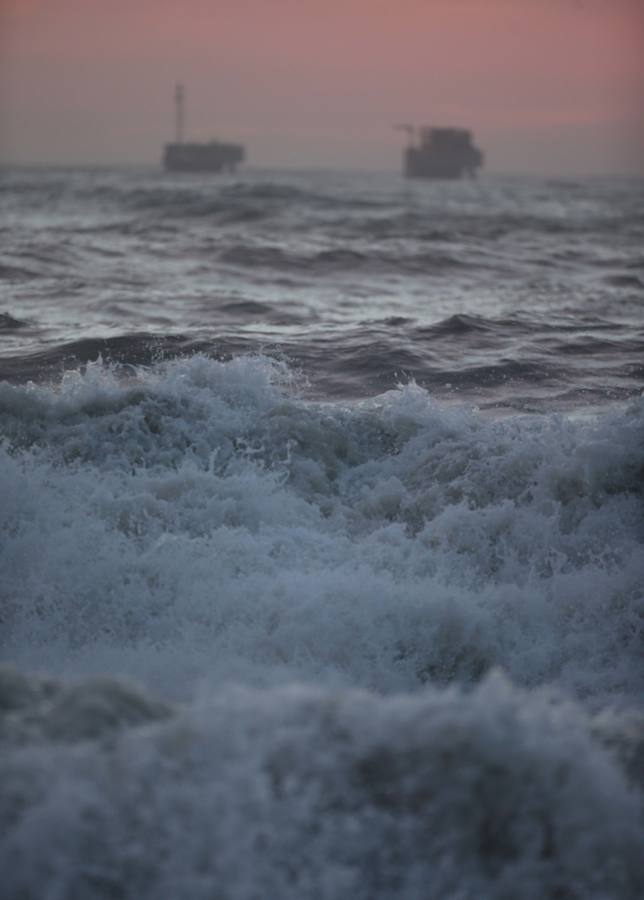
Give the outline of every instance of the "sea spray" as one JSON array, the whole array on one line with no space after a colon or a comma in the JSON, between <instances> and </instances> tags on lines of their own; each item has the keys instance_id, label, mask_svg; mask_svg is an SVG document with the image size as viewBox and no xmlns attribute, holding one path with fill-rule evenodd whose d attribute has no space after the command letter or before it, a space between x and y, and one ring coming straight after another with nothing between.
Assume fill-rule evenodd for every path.
<instances>
[{"instance_id":1,"label":"sea spray","mask_svg":"<svg viewBox=\"0 0 644 900\"><path fill-rule=\"evenodd\" d=\"M502 667L517 685L556 684L590 704L637 701L644 685L641 651L643 532L641 474L644 427L641 402L597 420L519 417L494 421L468 409L442 408L413 384L359 405L315 403L299 395L284 365L257 357L225 363L197 357L155 366L123 381L104 365L67 378L59 387L2 387L0 406L4 444L1 452L4 657L10 662L60 673L119 671L178 697L191 692L196 682L274 684L292 680L362 687L385 693L480 679L491 667Z\"/></svg>"},{"instance_id":2,"label":"sea spray","mask_svg":"<svg viewBox=\"0 0 644 900\"><path fill-rule=\"evenodd\" d=\"M0 893L12 900L123 898L446 900L641 900L642 874L644 538L643 481L642 181L617 179L486 179L416 185L382 173L244 173L244 178L177 178L151 170L37 169L3 171L0 275L5 291L0 323Z\"/></svg>"}]
</instances>

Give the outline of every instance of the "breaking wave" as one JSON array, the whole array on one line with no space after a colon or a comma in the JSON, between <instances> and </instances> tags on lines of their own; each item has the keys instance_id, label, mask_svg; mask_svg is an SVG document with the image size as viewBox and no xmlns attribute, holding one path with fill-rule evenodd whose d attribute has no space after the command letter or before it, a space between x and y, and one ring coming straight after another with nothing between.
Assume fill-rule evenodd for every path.
<instances>
[{"instance_id":1,"label":"breaking wave","mask_svg":"<svg viewBox=\"0 0 644 900\"><path fill-rule=\"evenodd\" d=\"M541 900L545 897L636 898L644 888L641 848L644 832L633 763L642 753L642 716L590 716L559 697L521 692L497 674L473 691L429 689L417 696L382 698L352 690L342 694L305 687L258 692L233 687L184 707L158 703L126 684L104 679L69 684L27 678L0 671L2 761L0 765L0 818L9 828L0 851L5 897L39 898L46 879L48 894L87 900L103 898L213 897L243 900L262 895L293 900L342 897L440 900L452 896Z\"/></svg>"},{"instance_id":2,"label":"breaking wave","mask_svg":"<svg viewBox=\"0 0 644 900\"><path fill-rule=\"evenodd\" d=\"M214 684L235 680L254 685L300 680L392 692L457 681L468 685L499 665L517 683L530 688L552 682L592 705L637 699L642 690L642 487L644 428L641 401L597 421L521 418L493 421L462 408L441 408L413 384L367 402L348 405L311 402L299 397L297 381L284 364L264 358L235 358L228 363L197 356L122 375L98 363L65 376L60 387L0 386L2 510L1 514L5 659L54 672L120 671L173 693L187 692L197 676ZM43 546L42 534L57 535Z\"/></svg>"},{"instance_id":3,"label":"breaking wave","mask_svg":"<svg viewBox=\"0 0 644 900\"><path fill-rule=\"evenodd\" d=\"M443 408L413 383L366 402L346 404L306 400L295 372L267 357L237 357L227 362L196 356L129 370L94 362L49 386L0 384L0 536L2 655L7 667L0 674L0 852L5 896L37 900L46 890L67 898L211 897L214 884L221 898L330 898L559 897L636 898L644 888L642 803L644 574L642 497L644 404L596 419L517 418L494 421L466 408Z\"/></svg>"},{"instance_id":4,"label":"breaking wave","mask_svg":"<svg viewBox=\"0 0 644 900\"><path fill-rule=\"evenodd\" d=\"M411 185L392 175L246 172L243 177L186 177L147 170L38 170L4 171L0 191L7 219L0 264L11 298L0 318L0 893L9 900L171 900L345 900L509 900L639 900L644 894L644 661L644 442L641 181L504 179Z\"/></svg>"}]
</instances>

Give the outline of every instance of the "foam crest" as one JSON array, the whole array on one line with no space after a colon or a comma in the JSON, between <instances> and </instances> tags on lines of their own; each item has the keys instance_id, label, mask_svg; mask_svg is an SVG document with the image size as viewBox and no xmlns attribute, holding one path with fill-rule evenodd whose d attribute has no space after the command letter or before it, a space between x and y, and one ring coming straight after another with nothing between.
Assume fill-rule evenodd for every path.
<instances>
[{"instance_id":1,"label":"foam crest","mask_svg":"<svg viewBox=\"0 0 644 900\"><path fill-rule=\"evenodd\" d=\"M613 752L593 735L593 722L579 708L547 695L522 693L497 674L470 693L428 690L418 696L384 699L353 691L341 694L295 687L273 692L228 690L167 715L135 692L129 698L124 687L101 691L103 727L91 733L70 719L69 700L76 716L95 715L96 686L48 685L58 701L43 712L41 684L10 685L20 696L9 713L28 720L21 743L5 745L1 764L0 813L6 836L0 851L5 891L11 896L37 897L43 886L61 896L144 898L167 896L211 897L214 884L220 897L240 899L263 895L285 898L442 898L450 895L537 898L560 895L571 884L579 897L633 898L643 889L641 799ZM112 733L105 731L105 708L111 709ZM610 734L628 734L614 718ZM33 719L41 722L41 734L34 734Z\"/></svg>"},{"instance_id":2,"label":"foam crest","mask_svg":"<svg viewBox=\"0 0 644 900\"><path fill-rule=\"evenodd\" d=\"M297 681L362 687L386 693L421 689L424 684L474 683L496 665L522 685L556 684L593 706L636 703L644 685L640 654L642 602L642 404L595 421L527 417L494 421L466 409L443 409L414 384L355 406L314 403L299 395L291 372L273 360L245 358L223 363L199 357L146 369L125 381L100 364L66 378L59 388L3 386L1 401L5 445L0 455L1 513L5 657L22 666L63 673L122 672L173 696L190 696L200 683L266 685Z\"/></svg>"}]
</instances>

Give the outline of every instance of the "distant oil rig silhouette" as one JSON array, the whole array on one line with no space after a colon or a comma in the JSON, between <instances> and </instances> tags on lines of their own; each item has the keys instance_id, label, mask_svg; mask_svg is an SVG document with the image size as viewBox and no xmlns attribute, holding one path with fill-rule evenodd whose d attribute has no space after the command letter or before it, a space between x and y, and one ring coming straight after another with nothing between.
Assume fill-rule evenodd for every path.
<instances>
[{"instance_id":1,"label":"distant oil rig silhouette","mask_svg":"<svg viewBox=\"0 0 644 900\"><path fill-rule=\"evenodd\" d=\"M403 156L403 170L406 177L433 179L457 179L465 176L474 177L483 163L483 152L472 143L472 134L468 129L423 126L419 128L406 124L393 126L407 133L409 140ZM244 145L214 140L200 143L185 141L185 90L182 84L176 83L174 96L175 108L175 141L164 145L163 163L166 170L181 172L211 172L232 171L246 158Z\"/></svg>"},{"instance_id":2,"label":"distant oil rig silhouette","mask_svg":"<svg viewBox=\"0 0 644 900\"><path fill-rule=\"evenodd\" d=\"M241 144L225 143L215 140L203 143L184 142L185 118L185 91L183 85L178 83L175 88L175 141L165 145L163 159L165 169L170 171L187 172L211 172L234 171L237 165L245 159L245 149Z\"/></svg>"},{"instance_id":3,"label":"distant oil rig silhouette","mask_svg":"<svg viewBox=\"0 0 644 900\"><path fill-rule=\"evenodd\" d=\"M430 127L426 126L418 129L410 125L396 125L396 129L405 131L409 137L409 143L404 152L404 174L411 178L446 179L457 179L463 176L475 177L478 169L483 165L483 152L472 143L472 136L469 130L458 128Z\"/></svg>"}]
</instances>

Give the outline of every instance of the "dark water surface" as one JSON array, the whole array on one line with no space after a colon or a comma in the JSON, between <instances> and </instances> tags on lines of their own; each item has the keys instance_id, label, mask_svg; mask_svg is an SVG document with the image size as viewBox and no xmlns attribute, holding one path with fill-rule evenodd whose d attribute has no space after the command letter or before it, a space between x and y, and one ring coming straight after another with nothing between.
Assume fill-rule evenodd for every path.
<instances>
[{"instance_id":1,"label":"dark water surface","mask_svg":"<svg viewBox=\"0 0 644 900\"><path fill-rule=\"evenodd\" d=\"M5 171L1 183L4 210L0 270L6 286L5 315L1 321L0 374L9 380L50 377L64 367L98 357L147 364L162 356L201 351L218 359L252 351L281 356L306 375L316 396L364 398L411 378L437 396L499 407L544 411L610 403L639 395L644 380L642 306L644 291L644 187L641 182L496 180L465 183L406 183L394 176L255 173L235 180L136 172Z\"/></svg>"},{"instance_id":2,"label":"dark water surface","mask_svg":"<svg viewBox=\"0 0 644 900\"><path fill-rule=\"evenodd\" d=\"M644 895L644 514L644 183L635 181L482 179L471 183L407 183L390 175L249 172L234 178L176 177L148 171L4 170L0 177L0 648L0 869L7 898L253 900L511 898L638 898Z\"/></svg>"}]
</instances>

